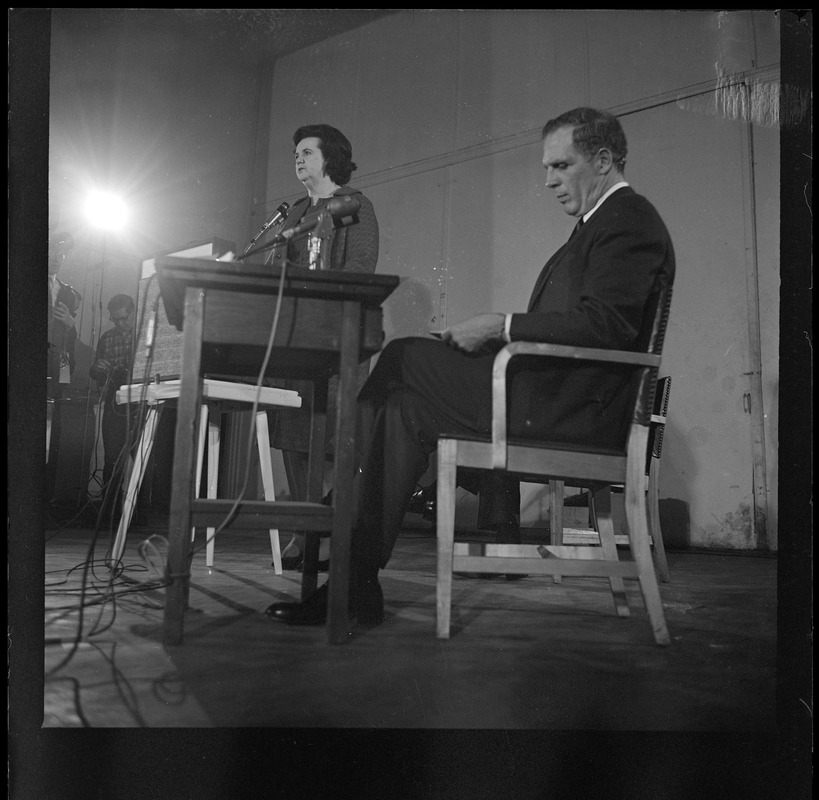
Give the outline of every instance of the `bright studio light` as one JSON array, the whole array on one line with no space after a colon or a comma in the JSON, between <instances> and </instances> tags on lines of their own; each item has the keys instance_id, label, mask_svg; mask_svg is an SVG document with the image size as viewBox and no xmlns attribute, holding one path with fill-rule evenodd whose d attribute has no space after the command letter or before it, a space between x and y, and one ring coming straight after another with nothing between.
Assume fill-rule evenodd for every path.
<instances>
[{"instance_id":1,"label":"bright studio light","mask_svg":"<svg viewBox=\"0 0 819 800\"><path fill-rule=\"evenodd\" d=\"M122 230L127 220L127 209L123 200L110 192L94 191L88 198L85 205L85 215L89 222L96 227L107 230L116 231Z\"/></svg>"}]
</instances>

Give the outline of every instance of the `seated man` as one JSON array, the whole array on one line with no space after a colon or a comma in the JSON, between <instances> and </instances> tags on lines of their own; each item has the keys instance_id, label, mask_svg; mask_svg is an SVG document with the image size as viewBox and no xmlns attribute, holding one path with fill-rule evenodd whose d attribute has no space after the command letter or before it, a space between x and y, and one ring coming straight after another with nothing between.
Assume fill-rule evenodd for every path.
<instances>
[{"instance_id":1,"label":"seated man","mask_svg":"<svg viewBox=\"0 0 819 800\"><path fill-rule=\"evenodd\" d=\"M409 500L441 434L488 435L491 429L491 381L494 356L506 342L520 340L611 349L632 349L643 321L645 302L654 291L673 282L675 259L669 232L654 207L623 180L627 143L618 119L605 112L580 107L548 122L542 132L544 177L566 213L579 219L571 238L548 260L535 284L526 313L484 313L448 328L441 341L421 338L396 339L388 344L358 397L358 444L362 454L357 524L353 530L350 584L350 613L362 625L383 621L383 597L377 573L389 560ZM513 361L507 377L510 382L510 435L566 441L623 444L622 419L628 402L630 370L619 365L537 362L521 357ZM326 620L328 592L325 584L303 603L275 603L266 610L268 616L295 625L320 624Z\"/></svg>"}]
</instances>

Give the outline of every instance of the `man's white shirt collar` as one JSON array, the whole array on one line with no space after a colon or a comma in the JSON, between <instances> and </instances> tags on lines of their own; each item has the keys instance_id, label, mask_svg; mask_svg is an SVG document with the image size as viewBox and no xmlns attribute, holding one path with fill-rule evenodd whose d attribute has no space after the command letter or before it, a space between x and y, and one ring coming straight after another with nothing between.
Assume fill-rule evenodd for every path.
<instances>
[{"instance_id":1,"label":"man's white shirt collar","mask_svg":"<svg viewBox=\"0 0 819 800\"><path fill-rule=\"evenodd\" d=\"M592 209L582 216L582 218L584 225L589 219L608 197L620 188L627 187L629 184L623 180L617 183L604 193Z\"/></svg>"}]
</instances>

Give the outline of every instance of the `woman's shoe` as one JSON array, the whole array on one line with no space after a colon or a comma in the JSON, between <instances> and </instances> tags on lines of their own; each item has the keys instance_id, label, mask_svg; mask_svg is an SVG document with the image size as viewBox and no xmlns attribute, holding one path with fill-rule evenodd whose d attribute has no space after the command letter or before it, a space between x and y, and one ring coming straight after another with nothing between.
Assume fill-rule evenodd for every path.
<instances>
[{"instance_id":1,"label":"woman's shoe","mask_svg":"<svg viewBox=\"0 0 819 800\"><path fill-rule=\"evenodd\" d=\"M304 555L299 543L298 537L294 535L288 543L282 552L282 556L281 561L283 570L298 570L303 562ZM271 565L275 567L275 561Z\"/></svg>"},{"instance_id":2,"label":"woman's shoe","mask_svg":"<svg viewBox=\"0 0 819 800\"><path fill-rule=\"evenodd\" d=\"M295 556L282 556L281 562L282 562L282 570L300 570L303 563L303 554L299 554ZM275 562L272 562L272 566L275 566Z\"/></svg>"},{"instance_id":3,"label":"woman's shoe","mask_svg":"<svg viewBox=\"0 0 819 800\"><path fill-rule=\"evenodd\" d=\"M317 564L317 572L329 572L329 558L325 560L319 560ZM298 565L295 569L300 572L303 572L304 566L304 561L303 556Z\"/></svg>"}]
</instances>

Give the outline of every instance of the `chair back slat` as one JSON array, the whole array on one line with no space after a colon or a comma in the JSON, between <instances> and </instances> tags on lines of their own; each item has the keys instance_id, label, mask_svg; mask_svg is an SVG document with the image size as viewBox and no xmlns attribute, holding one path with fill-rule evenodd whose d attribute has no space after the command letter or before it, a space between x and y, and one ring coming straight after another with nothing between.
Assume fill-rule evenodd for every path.
<instances>
[{"instance_id":1,"label":"chair back slat","mask_svg":"<svg viewBox=\"0 0 819 800\"><path fill-rule=\"evenodd\" d=\"M648 450L646 460L646 475L650 473L651 459L660 459L665 427L665 421L659 422L654 419L651 424L649 429ZM671 379L669 375L657 380L656 397L654 407L654 415L666 420L670 394Z\"/></svg>"},{"instance_id":2,"label":"chair back slat","mask_svg":"<svg viewBox=\"0 0 819 800\"><path fill-rule=\"evenodd\" d=\"M665 419L667 415L670 394L671 380L670 376L665 376L658 381L657 388L657 402L655 405L655 412ZM653 426L654 436L651 442L652 456L659 459L661 455L663 439L665 427L665 422Z\"/></svg>"},{"instance_id":3,"label":"chair back slat","mask_svg":"<svg viewBox=\"0 0 819 800\"><path fill-rule=\"evenodd\" d=\"M664 285L651 294L647 302L644 316L643 327L638 335L635 349L661 356L670 312L672 289L671 285ZM638 370L635 379L636 400L633 421L642 425L648 425L654 408L658 373L658 368L646 367Z\"/></svg>"}]
</instances>

